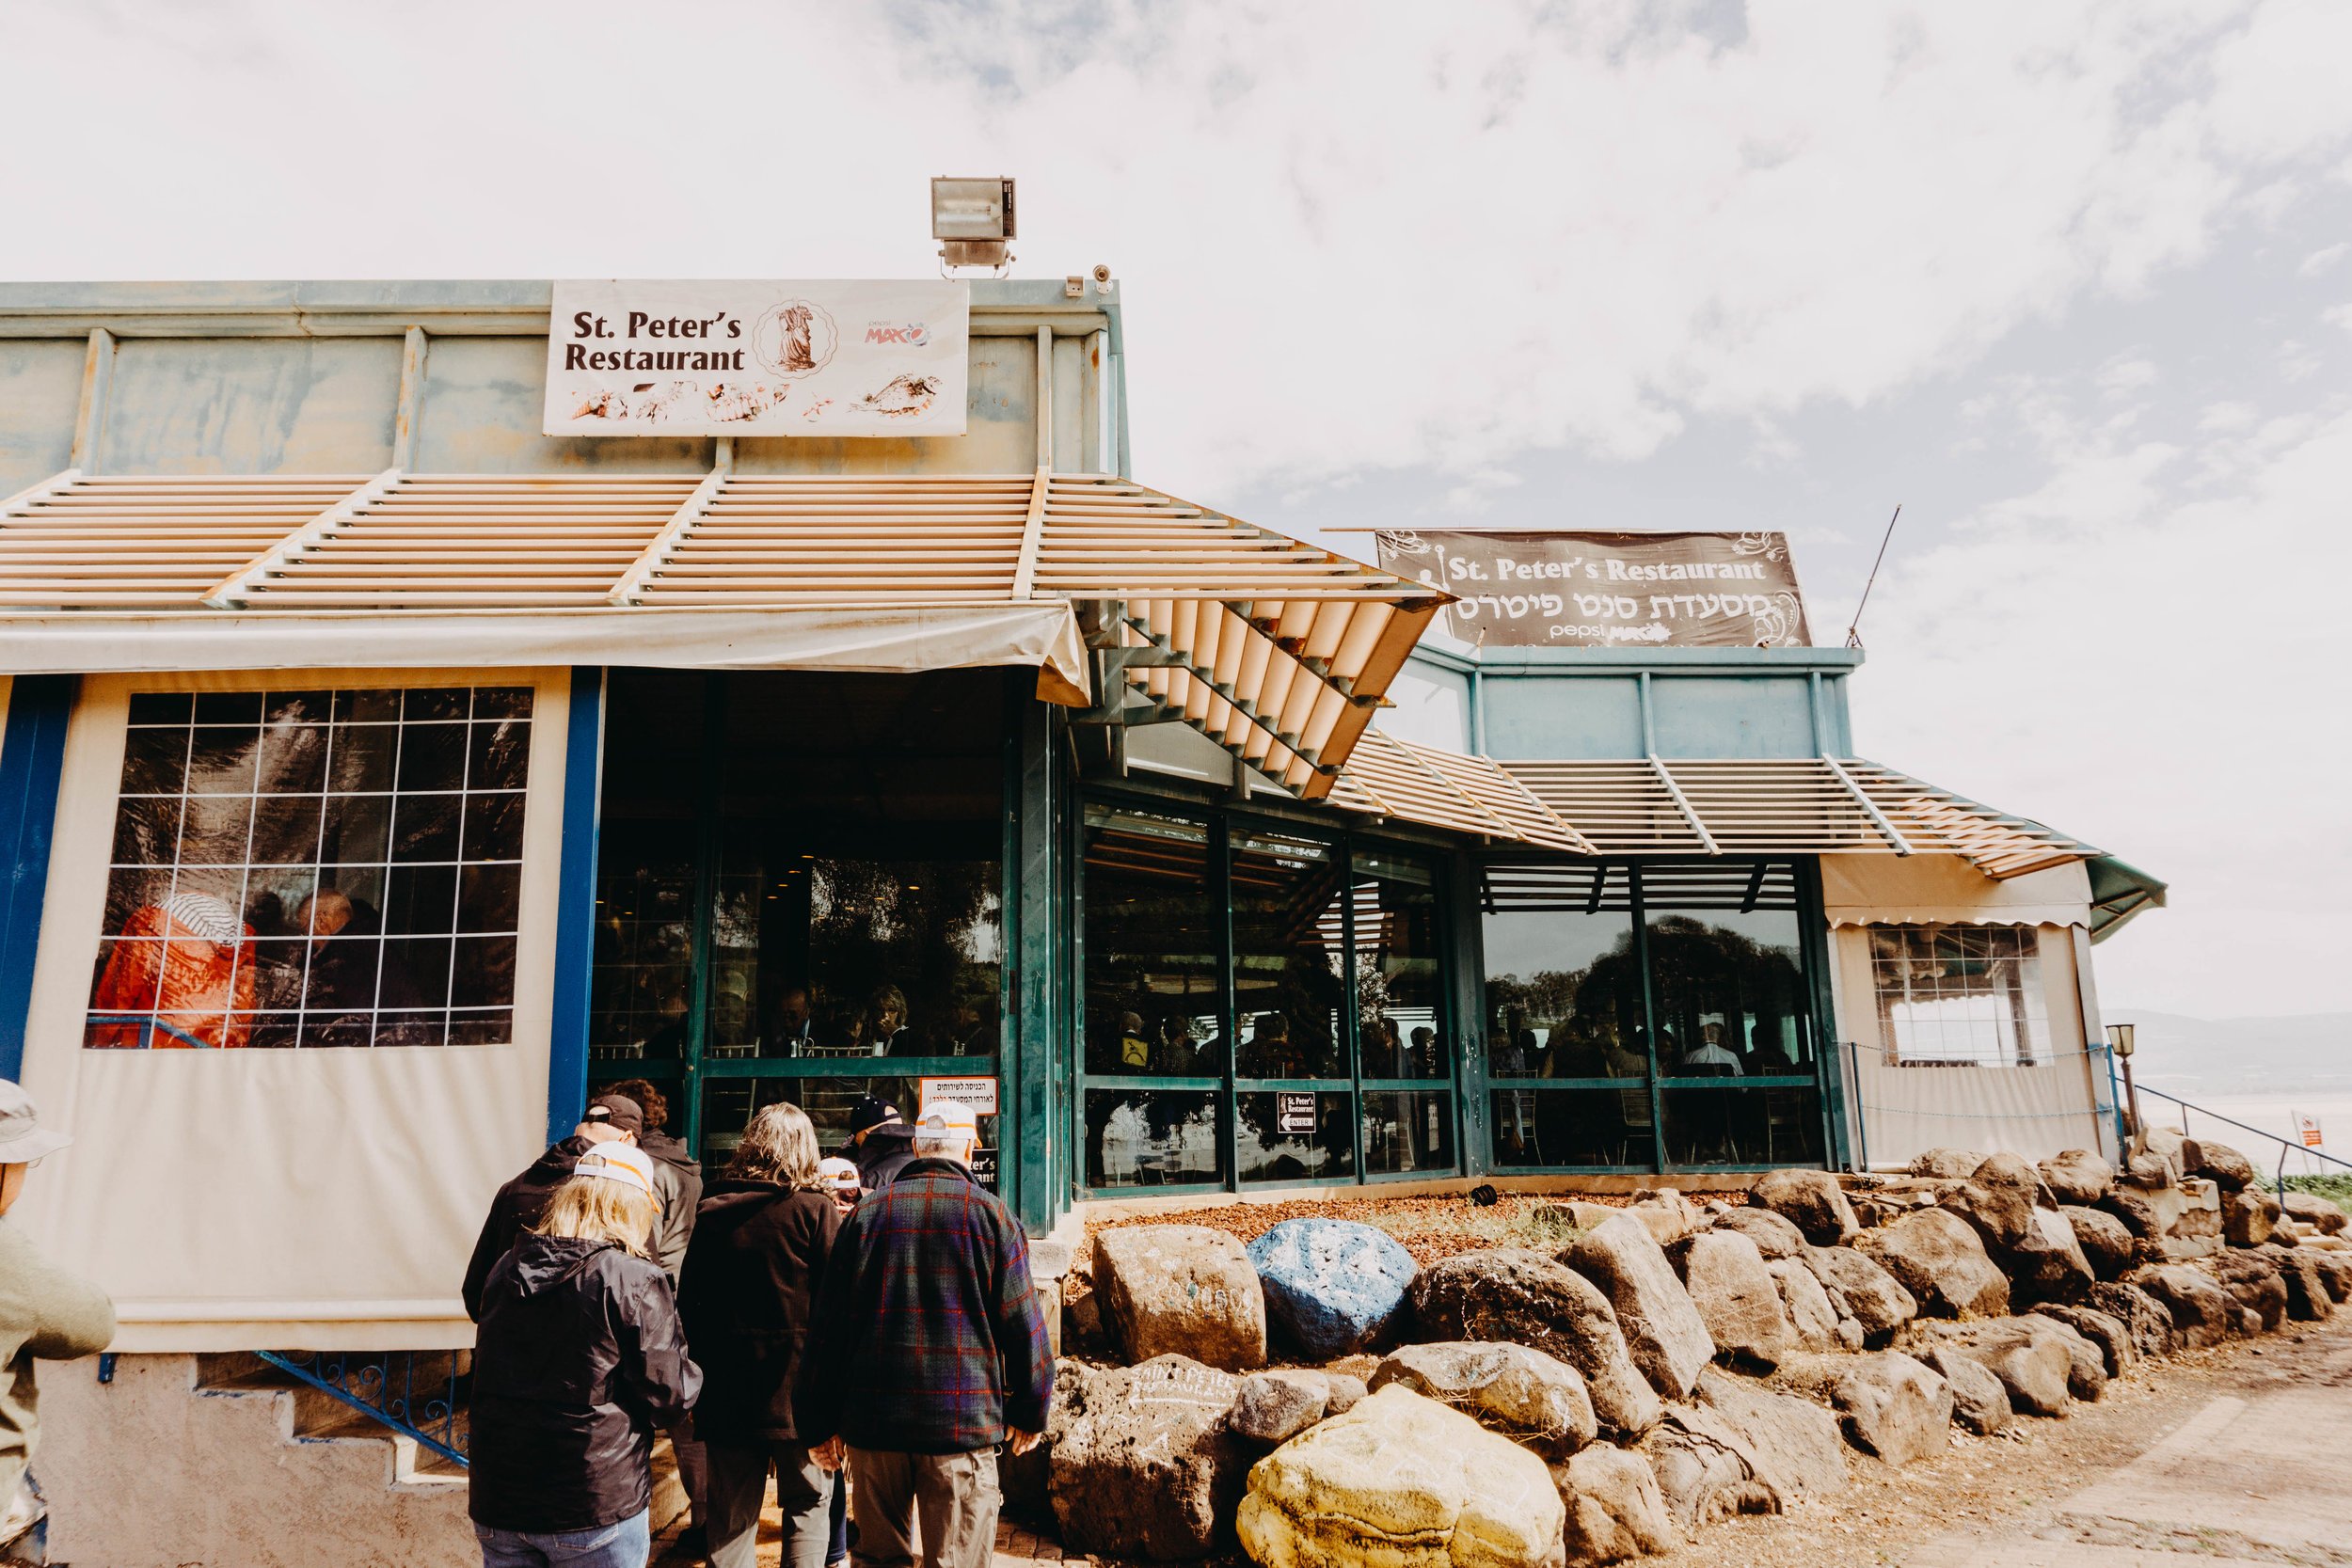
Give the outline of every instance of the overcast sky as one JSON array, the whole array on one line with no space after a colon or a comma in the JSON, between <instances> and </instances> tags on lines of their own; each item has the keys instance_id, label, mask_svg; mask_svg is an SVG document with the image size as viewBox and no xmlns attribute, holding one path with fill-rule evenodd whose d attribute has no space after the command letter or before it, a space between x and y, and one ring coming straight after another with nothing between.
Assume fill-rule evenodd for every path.
<instances>
[{"instance_id":1,"label":"overcast sky","mask_svg":"<svg viewBox=\"0 0 2352 1568\"><path fill-rule=\"evenodd\" d=\"M2172 902L2100 948L2105 1004L2218 1016L2346 1010L2352 701L2339 646L2352 621L2352 5L2334 3L1569 4L952 5L264 4L13 0L1 9L0 274L17 277L929 276L928 176L1009 173L1021 179L1020 274L1051 277L1109 262L1127 298L1136 478L1282 529L1457 519L1490 526L1786 528L1795 538L1818 640L1839 641L1889 511L1904 517L1867 620L1855 726L1862 753L2086 838L2172 882Z\"/></svg>"}]
</instances>

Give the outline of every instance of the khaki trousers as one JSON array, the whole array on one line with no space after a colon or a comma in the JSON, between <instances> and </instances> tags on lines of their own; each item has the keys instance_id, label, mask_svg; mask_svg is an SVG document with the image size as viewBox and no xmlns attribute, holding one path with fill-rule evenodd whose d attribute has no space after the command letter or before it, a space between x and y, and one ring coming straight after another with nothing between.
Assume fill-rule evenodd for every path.
<instances>
[{"instance_id":1,"label":"khaki trousers","mask_svg":"<svg viewBox=\"0 0 2352 1568\"><path fill-rule=\"evenodd\" d=\"M852 1568L911 1568L919 1560L923 1568L991 1568L1001 1497L994 1449L943 1455L914 1454L850 1449L848 1454L852 1475L851 1512L857 1538L851 1556ZM920 1554L917 1558L915 1532L919 1527Z\"/></svg>"}]
</instances>

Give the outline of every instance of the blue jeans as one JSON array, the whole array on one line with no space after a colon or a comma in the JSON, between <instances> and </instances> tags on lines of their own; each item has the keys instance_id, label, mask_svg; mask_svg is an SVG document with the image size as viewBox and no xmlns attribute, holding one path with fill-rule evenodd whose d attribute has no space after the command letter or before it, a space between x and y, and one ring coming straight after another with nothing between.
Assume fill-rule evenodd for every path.
<instances>
[{"instance_id":1,"label":"blue jeans","mask_svg":"<svg viewBox=\"0 0 2352 1568\"><path fill-rule=\"evenodd\" d=\"M616 1524L575 1531L538 1533L511 1531L475 1524L474 1528L483 1551L485 1568L646 1568L652 1540L647 1511Z\"/></svg>"}]
</instances>

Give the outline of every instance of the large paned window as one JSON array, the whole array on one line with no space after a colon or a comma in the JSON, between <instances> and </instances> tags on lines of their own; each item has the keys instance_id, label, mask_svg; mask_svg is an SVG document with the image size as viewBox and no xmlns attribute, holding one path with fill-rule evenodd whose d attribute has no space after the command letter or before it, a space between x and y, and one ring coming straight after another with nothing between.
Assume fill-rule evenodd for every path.
<instances>
[{"instance_id":1,"label":"large paned window","mask_svg":"<svg viewBox=\"0 0 2352 1568\"><path fill-rule=\"evenodd\" d=\"M777 673L726 676L621 671L611 684L590 1054L599 1079L684 1080L682 1127L708 1160L723 1161L761 1105L789 1099L810 1113L829 1150L843 1139L853 1102L870 1092L915 1115L926 1077L993 1075L1002 1024L1004 729L1001 677L993 672L946 672L912 676ZM982 1117L982 1143L994 1148L994 1117Z\"/></svg>"},{"instance_id":2,"label":"large paned window","mask_svg":"<svg viewBox=\"0 0 2352 1568\"><path fill-rule=\"evenodd\" d=\"M1823 1149L1819 1053L1793 866L1780 863L1729 863L1697 867L1584 863L1487 867L1482 911L1488 1040L1487 1081L1495 1162L1505 1168L1623 1168L1820 1163Z\"/></svg>"},{"instance_id":3,"label":"large paned window","mask_svg":"<svg viewBox=\"0 0 2352 1568\"><path fill-rule=\"evenodd\" d=\"M2029 1065L2050 1054L2050 1036L2040 969L2038 931L2031 927L1937 924L1872 927L1869 932L1873 980L1883 1038L1896 1062L1907 1065Z\"/></svg>"},{"instance_id":4,"label":"large paned window","mask_svg":"<svg viewBox=\"0 0 2352 1568\"><path fill-rule=\"evenodd\" d=\"M1213 817L1155 804L1093 802L1084 822L1084 1175L1089 1188L1315 1181L1455 1169L1454 1056L1445 1005L1437 874L1433 861L1390 854L1241 816Z\"/></svg>"},{"instance_id":5,"label":"large paned window","mask_svg":"<svg viewBox=\"0 0 2352 1568\"><path fill-rule=\"evenodd\" d=\"M84 1042L95 1048L374 1047L490 1044L511 1041L532 692L528 687L437 687L133 694L100 953Z\"/></svg>"}]
</instances>

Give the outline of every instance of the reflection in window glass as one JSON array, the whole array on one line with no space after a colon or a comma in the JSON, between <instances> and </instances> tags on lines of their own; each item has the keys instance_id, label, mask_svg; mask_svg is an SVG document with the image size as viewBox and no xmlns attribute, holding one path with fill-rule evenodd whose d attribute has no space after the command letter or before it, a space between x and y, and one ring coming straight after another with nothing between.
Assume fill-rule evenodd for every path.
<instances>
[{"instance_id":1,"label":"reflection in window glass","mask_svg":"<svg viewBox=\"0 0 2352 1568\"><path fill-rule=\"evenodd\" d=\"M1367 1174L1450 1171L1454 1164L1453 1095L1442 1091L1370 1091L1362 1093L1364 1166Z\"/></svg>"},{"instance_id":2,"label":"reflection in window glass","mask_svg":"<svg viewBox=\"0 0 2352 1568\"><path fill-rule=\"evenodd\" d=\"M1657 1162L1647 1082L1636 1080L1623 1088L1493 1089L1490 1107L1497 1164L1505 1166L1651 1166Z\"/></svg>"},{"instance_id":3,"label":"reflection in window glass","mask_svg":"<svg viewBox=\"0 0 2352 1568\"><path fill-rule=\"evenodd\" d=\"M590 1056L594 1060L681 1059L685 1053L691 977L693 870L664 824L608 822L601 833L590 1027Z\"/></svg>"},{"instance_id":4,"label":"reflection in window glass","mask_svg":"<svg viewBox=\"0 0 2352 1568\"><path fill-rule=\"evenodd\" d=\"M132 697L101 946L84 1043L92 1047L347 1047L496 1043L510 1041L532 692L528 687L136 693Z\"/></svg>"},{"instance_id":5,"label":"reflection in window glass","mask_svg":"<svg viewBox=\"0 0 2352 1568\"><path fill-rule=\"evenodd\" d=\"M1220 942L1210 887L1206 828L1200 823L1155 813L1094 806L1087 809L1085 862L1086 1070L1089 1075L1223 1076L1217 954Z\"/></svg>"},{"instance_id":6,"label":"reflection in window glass","mask_svg":"<svg viewBox=\"0 0 2352 1568\"><path fill-rule=\"evenodd\" d=\"M855 1101L869 1094L894 1104L910 1122L919 1110L920 1080L913 1077L827 1077L794 1078L719 1078L707 1081L704 1086L700 1157L710 1174L715 1174L732 1154L759 1109L781 1101L794 1102L808 1114L818 1132L819 1148L826 1154L848 1154L848 1123ZM978 1117L981 1148L998 1148L999 1117L988 1115Z\"/></svg>"},{"instance_id":7,"label":"reflection in window glass","mask_svg":"<svg viewBox=\"0 0 2352 1568\"><path fill-rule=\"evenodd\" d=\"M1343 871L1329 845L1285 835L1234 833L1232 850L1232 914L1238 1047L1235 1072L1240 1079L1265 1081L1326 1079L1347 1076L1341 1020L1344 1001Z\"/></svg>"},{"instance_id":8,"label":"reflection in window glass","mask_svg":"<svg viewBox=\"0 0 2352 1568\"><path fill-rule=\"evenodd\" d=\"M1090 1089L1085 1095L1085 1165L1089 1188L1162 1186L1223 1182L1217 1132L1219 1095L1211 1091Z\"/></svg>"},{"instance_id":9,"label":"reflection in window glass","mask_svg":"<svg viewBox=\"0 0 2352 1568\"><path fill-rule=\"evenodd\" d=\"M1531 895L1504 909L1490 909L1481 917L1485 947L1489 1075L1496 1078L1565 1079L1641 1078L1647 1073L1646 1031L1630 913L1585 912L1580 899L1569 907Z\"/></svg>"},{"instance_id":10,"label":"reflection in window glass","mask_svg":"<svg viewBox=\"0 0 2352 1568\"><path fill-rule=\"evenodd\" d=\"M1801 959L1799 916L1789 911L1662 912L1653 904L1647 919L1660 1075L1670 1078L1720 1078L1800 1075L1811 1077L1815 1069L1810 1010Z\"/></svg>"},{"instance_id":11,"label":"reflection in window glass","mask_svg":"<svg viewBox=\"0 0 2352 1568\"><path fill-rule=\"evenodd\" d=\"M1358 854L1352 893L1359 1072L1367 1080L1429 1080L1449 1078L1452 1070L1451 1043L1441 1037L1436 879L1433 866L1422 861Z\"/></svg>"},{"instance_id":12,"label":"reflection in window glass","mask_svg":"<svg viewBox=\"0 0 2352 1568\"><path fill-rule=\"evenodd\" d=\"M1898 1062L1919 1064L2026 1065L2049 1053L2049 1027L2040 973L2038 931L2028 927L1926 925L1872 927L1869 934L1874 985L1882 1034Z\"/></svg>"},{"instance_id":13,"label":"reflection in window glass","mask_svg":"<svg viewBox=\"0 0 2352 1568\"><path fill-rule=\"evenodd\" d=\"M1355 1173L1351 1130L1352 1096L1345 1092L1242 1092L1237 1102L1236 1159L1242 1181L1279 1182L1352 1177Z\"/></svg>"},{"instance_id":14,"label":"reflection in window glass","mask_svg":"<svg viewBox=\"0 0 2352 1568\"><path fill-rule=\"evenodd\" d=\"M1672 1165L1739 1165L1819 1164L1822 1160L1823 1129L1818 1086L1807 1085L1744 1087L1742 1086L1666 1087L1661 1093L1667 1159Z\"/></svg>"}]
</instances>

